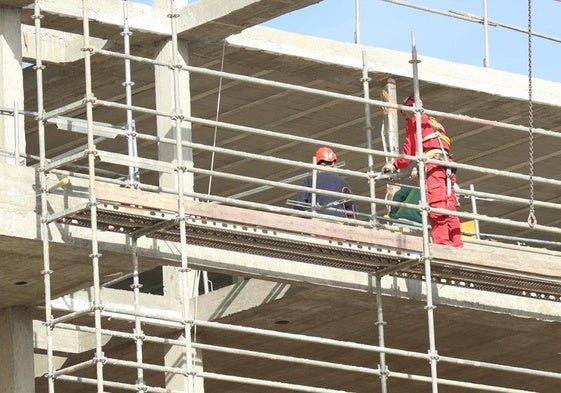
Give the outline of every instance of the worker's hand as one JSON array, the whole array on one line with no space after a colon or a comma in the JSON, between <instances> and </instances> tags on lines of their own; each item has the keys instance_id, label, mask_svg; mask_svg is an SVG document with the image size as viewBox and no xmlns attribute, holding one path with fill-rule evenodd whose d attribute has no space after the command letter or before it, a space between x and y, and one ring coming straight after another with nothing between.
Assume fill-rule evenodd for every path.
<instances>
[{"instance_id":1,"label":"worker's hand","mask_svg":"<svg viewBox=\"0 0 561 393\"><path fill-rule=\"evenodd\" d=\"M388 162L382 167L381 172L384 173L392 173L396 172L396 169L393 163L394 162Z\"/></svg>"},{"instance_id":2,"label":"worker's hand","mask_svg":"<svg viewBox=\"0 0 561 393\"><path fill-rule=\"evenodd\" d=\"M392 184L388 184L386 187L386 192L387 196L391 199L396 192L400 189L400 186L399 186Z\"/></svg>"},{"instance_id":3,"label":"worker's hand","mask_svg":"<svg viewBox=\"0 0 561 393\"><path fill-rule=\"evenodd\" d=\"M416 167L414 167L411 172L409 176L409 178L413 180L417 180L418 178L418 168Z\"/></svg>"}]
</instances>

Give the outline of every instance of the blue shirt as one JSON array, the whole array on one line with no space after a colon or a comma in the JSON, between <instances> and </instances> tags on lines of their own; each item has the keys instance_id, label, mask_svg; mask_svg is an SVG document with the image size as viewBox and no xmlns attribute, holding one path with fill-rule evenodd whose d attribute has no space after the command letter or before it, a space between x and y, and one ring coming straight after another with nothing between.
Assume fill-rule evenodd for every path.
<instances>
[{"instance_id":1,"label":"blue shirt","mask_svg":"<svg viewBox=\"0 0 561 393\"><path fill-rule=\"evenodd\" d=\"M353 194L349 185L341 176L335 174L318 172L317 176L316 191L316 204L322 207L340 200L344 203L333 204L326 209L319 208L316 212L323 214L344 217L352 217L357 208L356 201L352 200L348 200L344 201L340 198L333 196L322 194L320 190L325 190L342 193ZM296 201L311 204L312 200L312 192L299 191L296 196ZM312 187L312 176L310 175L302 181L301 186ZM302 206L295 206L295 209L302 210L312 210Z\"/></svg>"}]
</instances>

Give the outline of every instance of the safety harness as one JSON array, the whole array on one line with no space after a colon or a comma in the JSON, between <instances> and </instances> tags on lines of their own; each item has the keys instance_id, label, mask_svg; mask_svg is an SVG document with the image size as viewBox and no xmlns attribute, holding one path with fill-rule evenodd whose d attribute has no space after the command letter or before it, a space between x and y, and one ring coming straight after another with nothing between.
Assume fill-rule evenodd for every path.
<instances>
[{"instance_id":1,"label":"safety harness","mask_svg":"<svg viewBox=\"0 0 561 393\"><path fill-rule=\"evenodd\" d=\"M429 123L434 131L421 139L423 143L429 140L437 138L439 144L439 148L431 149L425 152L424 153L427 158L445 161L449 161L450 153L444 148L443 141L449 146L451 146L451 140L444 132L442 125L433 117L429 117ZM446 167L446 176L447 196L451 196L452 186L452 178L455 173L455 169Z\"/></svg>"}]
</instances>

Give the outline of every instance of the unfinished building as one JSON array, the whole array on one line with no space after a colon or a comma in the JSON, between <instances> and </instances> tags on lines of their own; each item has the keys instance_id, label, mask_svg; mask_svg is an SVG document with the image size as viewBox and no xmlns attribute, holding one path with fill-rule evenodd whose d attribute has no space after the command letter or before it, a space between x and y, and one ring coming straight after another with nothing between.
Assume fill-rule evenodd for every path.
<instances>
[{"instance_id":1,"label":"unfinished building","mask_svg":"<svg viewBox=\"0 0 561 393\"><path fill-rule=\"evenodd\" d=\"M428 58L417 53L414 38L410 54L314 38L258 26L263 22L322 0L200 0L193 3L157 0L150 6L124 0L0 0L0 91L1 173L0 201L1 291L0 346L6 366L0 369L0 392L254 392L465 392L470 391L558 393L560 382L561 255L558 241L561 179L558 172L561 84L535 79L526 76ZM393 204L422 210L422 226L403 225L385 218L387 184L410 184L424 189L423 183L409 181L407 172L391 177L379 172L388 158L400 156L398 138L403 138L399 99L415 91L425 105L413 110L437 116L451 136L462 204L455 214L466 224L463 249L430 243L425 197L419 205ZM340 165L327 171L347 177L354 194L332 196L355 199L359 209L352 219L320 215L315 205L302 212L291 205L303 177L318 170L312 155L322 145L336 150ZM428 159L414 156L421 172Z\"/></svg>"}]
</instances>

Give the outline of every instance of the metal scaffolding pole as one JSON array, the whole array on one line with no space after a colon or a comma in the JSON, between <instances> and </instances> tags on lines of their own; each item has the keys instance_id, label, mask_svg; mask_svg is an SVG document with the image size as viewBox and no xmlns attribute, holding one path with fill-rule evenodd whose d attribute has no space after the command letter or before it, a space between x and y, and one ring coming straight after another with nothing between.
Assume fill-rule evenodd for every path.
<instances>
[{"instance_id":1,"label":"metal scaffolding pole","mask_svg":"<svg viewBox=\"0 0 561 393\"><path fill-rule=\"evenodd\" d=\"M87 133L88 147L86 151L88 162L89 186L89 198L91 221L91 257L93 280L93 289L94 293L93 298L94 320L96 329L95 342L96 344L94 360L96 365L96 377L97 393L104 393L103 369L105 361L101 331L101 314L102 308L100 290L100 261L101 255L99 251L98 238L96 189L95 174L95 160L97 155L96 146L94 141L93 110L93 105L95 98L92 90L91 53L89 29L89 5L88 0L82 0L83 18L84 50L85 82L85 88L86 92L85 96L86 114L88 135Z\"/></svg>"},{"instance_id":2,"label":"metal scaffolding pole","mask_svg":"<svg viewBox=\"0 0 561 393\"><path fill-rule=\"evenodd\" d=\"M41 17L39 0L35 0L33 17L35 29L36 63L34 67L36 72L37 100L37 106L38 114L37 118L39 151L40 158L39 173L41 196L40 200L41 208L41 236L43 251L43 268L42 272L44 281L45 307L45 321L47 344L47 371L46 375L48 382L48 393L54 393L55 389L54 385L53 340L52 332L54 327L52 323L53 317L51 303L51 279L52 271L50 265L50 258L49 235L47 216L48 216L48 203L47 199L48 191L45 169L46 164L45 129L43 116L44 112L43 91L43 71L44 67L42 63L41 50ZM19 116L15 112L13 116Z\"/></svg>"},{"instance_id":3,"label":"metal scaffolding pole","mask_svg":"<svg viewBox=\"0 0 561 393\"><path fill-rule=\"evenodd\" d=\"M137 146L135 125L132 114L132 110L126 110L126 127L125 125L128 145L128 154L133 157L137 157ZM132 33L129 28L128 9L128 0L123 0L123 12L124 26L122 34L124 41L124 52L126 55L130 55L130 37ZM125 80L123 84L125 87L125 97L127 105L132 105L132 87L134 84L131 79L131 72L130 59L125 59ZM129 167L129 187L138 188L139 176L138 168L133 167Z\"/></svg>"},{"instance_id":4,"label":"metal scaffolding pole","mask_svg":"<svg viewBox=\"0 0 561 393\"><path fill-rule=\"evenodd\" d=\"M485 49L484 58L484 67L489 67L489 42L488 29L489 25L488 14L487 0L483 0L484 15L483 19L484 31L484 51Z\"/></svg>"},{"instance_id":5,"label":"metal scaffolding pole","mask_svg":"<svg viewBox=\"0 0 561 393\"><path fill-rule=\"evenodd\" d=\"M376 292L377 310L377 320L376 324L378 329L378 343L381 348L385 348L385 341L384 328L386 324L383 317L383 304L382 291L381 276L376 274L375 279ZM385 352L380 352L380 365L379 365L381 385L381 393L387 393L387 381L389 372L386 363L386 356Z\"/></svg>"},{"instance_id":6,"label":"metal scaffolding pole","mask_svg":"<svg viewBox=\"0 0 561 393\"><path fill-rule=\"evenodd\" d=\"M19 115L20 117L18 102L14 100L14 108L13 112L14 116L14 123L15 135L14 133L15 146L14 157L15 165L18 166L20 165L20 144L19 137L20 139L19 132Z\"/></svg>"},{"instance_id":7,"label":"metal scaffolding pole","mask_svg":"<svg viewBox=\"0 0 561 393\"><path fill-rule=\"evenodd\" d=\"M193 353L191 332L192 328L192 318L190 314L190 299L191 289L189 283L189 274L191 270L188 263L186 237L186 217L185 206L183 202L185 197L185 174L187 170L183 159L182 128L183 117L181 111L181 105L179 83L181 66L178 57L178 38L177 34L176 19L180 15L176 13L175 0L170 0L170 11L169 15L171 27L172 51L173 90L175 108L173 108L174 114L176 145L177 175L178 211L178 216L180 231L180 244L182 289L181 293L183 306L183 318L185 342L184 353L184 375L185 391L188 393L194 393L194 384L195 374L193 370Z\"/></svg>"},{"instance_id":8,"label":"metal scaffolding pole","mask_svg":"<svg viewBox=\"0 0 561 393\"><path fill-rule=\"evenodd\" d=\"M144 333L142 329L142 325L140 315L140 289L142 286L139 281L139 264L137 248L137 239L134 237L131 238L132 262L132 276L133 282L131 286L133 293L135 314L134 329L134 338L136 350L136 359L139 364L143 364L143 351ZM145 385L144 378L144 370L141 368L137 368L137 386L141 387Z\"/></svg>"},{"instance_id":9,"label":"metal scaffolding pole","mask_svg":"<svg viewBox=\"0 0 561 393\"><path fill-rule=\"evenodd\" d=\"M368 75L368 69L367 64L366 53L363 49L362 54L362 65L363 63L361 80L363 87L363 95L366 100L370 100L370 90L369 85L370 79ZM371 115L370 104L366 103L364 105L366 140L366 145L367 149L372 150L372 132ZM370 194L373 199L375 196L375 183L374 162L372 154L368 154L367 158L368 162L367 168ZM370 206L371 214L371 221L372 225L377 225L376 212L376 206L375 202L371 202Z\"/></svg>"},{"instance_id":10,"label":"metal scaffolding pole","mask_svg":"<svg viewBox=\"0 0 561 393\"><path fill-rule=\"evenodd\" d=\"M411 61L413 73L414 95L415 98L414 107L416 130L417 159L419 183L422 211L423 255L421 258L424 263L425 269L426 305L428 325L429 343L429 356L430 360L432 393L438 393L437 363L438 359L435 340L434 313L435 308L432 297L432 285L431 262L429 239L428 205L426 195L426 160L423 154L422 146L423 146L422 138L421 117L423 111L419 91L418 63L421 61L418 60L415 33L411 32L412 52L412 59Z\"/></svg>"}]
</instances>

